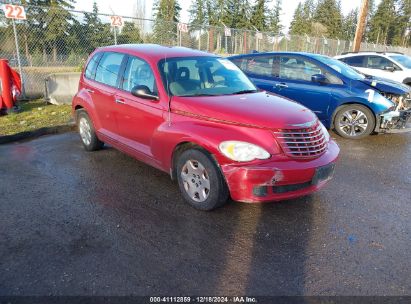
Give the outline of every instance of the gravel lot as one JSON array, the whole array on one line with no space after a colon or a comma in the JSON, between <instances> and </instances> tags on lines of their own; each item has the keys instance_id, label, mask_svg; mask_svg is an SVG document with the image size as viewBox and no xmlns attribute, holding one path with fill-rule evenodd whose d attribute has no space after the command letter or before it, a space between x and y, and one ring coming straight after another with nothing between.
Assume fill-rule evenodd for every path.
<instances>
[{"instance_id":1,"label":"gravel lot","mask_svg":"<svg viewBox=\"0 0 411 304\"><path fill-rule=\"evenodd\" d=\"M316 194L296 200L260 205L251 205L233 202L214 212L196 211L184 203L174 182L165 174L141 163L111 148L92 153L84 152L77 134L67 133L62 135L48 136L27 142L0 146L0 295L279 295L411 295L411 134L373 136L360 141L349 141L336 137L342 151L334 178L326 188Z\"/></svg>"}]
</instances>

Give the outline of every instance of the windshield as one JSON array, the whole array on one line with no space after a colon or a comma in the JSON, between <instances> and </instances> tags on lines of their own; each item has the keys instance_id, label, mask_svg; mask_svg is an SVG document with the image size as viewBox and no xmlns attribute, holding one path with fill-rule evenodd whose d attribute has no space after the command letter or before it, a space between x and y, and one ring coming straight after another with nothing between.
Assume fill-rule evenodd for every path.
<instances>
[{"instance_id":1,"label":"windshield","mask_svg":"<svg viewBox=\"0 0 411 304\"><path fill-rule=\"evenodd\" d=\"M358 80L362 80L366 77L364 75L359 73L351 67L348 65L336 59L331 58L329 57L318 55L314 55L313 57L331 68L344 76L351 79Z\"/></svg>"},{"instance_id":2,"label":"windshield","mask_svg":"<svg viewBox=\"0 0 411 304\"><path fill-rule=\"evenodd\" d=\"M389 57L393 59L405 67L409 69L411 69L411 57L410 57L403 55L390 55Z\"/></svg>"},{"instance_id":3,"label":"windshield","mask_svg":"<svg viewBox=\"0 0 411 304\"><path fill-rule=\"evenodd\" d=\"M230 61L226 59L215 57L183 57L179 58L170 58L164 59L159 62L159 68L165 89L168 87L168 94L176 96L214 96L221 95L242 94L246 93L257 92L256 88L243 72L234 64Z\"/></svg>"}]
</instances>

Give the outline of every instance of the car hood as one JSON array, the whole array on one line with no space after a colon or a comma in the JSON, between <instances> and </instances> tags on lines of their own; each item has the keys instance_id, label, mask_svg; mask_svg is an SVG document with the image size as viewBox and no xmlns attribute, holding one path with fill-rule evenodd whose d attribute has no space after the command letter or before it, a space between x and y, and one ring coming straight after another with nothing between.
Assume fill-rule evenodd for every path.
<instances>
[{"instance_id":1,"label":"car hood","mask_svg":"<svg viewBox=\"0 0 411 304\"><path fill-rule=\"evenodd\" d=\"M399 82L393 81L385 78L375 77L371 77L360 81L365 84L367 84L366 85L376 89L381 92L393 94L398 95L403 95L409 92L410 88L406 85Z\"/></svg>"},{"instance_id":2,"label":"car hood","mask_svg":"<svg viewBox=\"0 0 411 304\"><path fill-rule=\"evenodd\" d=\"M263 92L232 95L185 97L173 96L171 103L171 111L182 115L193 116L204 119L233 124L273 129L290 128L294 128L313 121L317 119L315 115L312 111L293 101L274 95Z\"/></svg>"}]
</instances>

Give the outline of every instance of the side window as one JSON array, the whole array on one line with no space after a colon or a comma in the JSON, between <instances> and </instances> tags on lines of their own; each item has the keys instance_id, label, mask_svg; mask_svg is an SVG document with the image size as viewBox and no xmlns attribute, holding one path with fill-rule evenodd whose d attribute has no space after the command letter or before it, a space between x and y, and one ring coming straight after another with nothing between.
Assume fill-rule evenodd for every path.
<instances>
[{"instance_id":1,"label":"side window","mask_svg":"<svg viewBox=\"0 0 411 304\"><path fill-rule=\"evenodd\" d=\"M132 88L138 85L143 85L148 87L151 93L157 95L157 87L156 87L154 75L148 63L145 61L136 57L129 57L126 69L125 70L124 77L121 86L121 88L129 92L133 89Z\"/></svg>"},{"instance_id":2,"label":"side window","mask_svg":"<svg viewBox=\"0 0 411 304\"><path fill-rule=\"evenodd\" d=\"M245 72L250 74L262 76L272 76L273 60L273 56L253 56L255 57L251 57L247 58L245 66L241 68L243 68Z\"/></svg>"},{"instance_id":3,"label":"side window","mask_svg":"<svg viewBox=\"0 0 411 304\"><path fill-rule=\"evenodd\" d=\"M317 74L324 74L320 67L310 61L297 57L285 56L281 56L279 64L279 77L285 79L307 81L311 81L311 76Z\"/></svg>"},{"instance_id":4,"label":"side window","mask_svg":"<svg viewBox=\"0 0 411 304\"><path fill-rule=\"evenodd\" d=\"M98 63L102 55L102 53L97 53L91 58L85 70L85 77L89 79L94 79L97 66Z\"/></svg>"},{"instance_id":5,"label":"side window","mask_svg":"<svg viewBox=\"0 0 411 304\"><path fill-rule=\"evenodd\" d=\"M95 80L104 84L115 87L116 86L122 61L124 57L124 54L117 53L111 52L106 52L102 57L97 67L96 71Z\"/></svg>"},{"instance_id":6,"label":"side window","mask_svg":"<svg viewBox=\"0 0 411 304\"><path fill-rule=\"evenodd\" d=\"M358 67L365 67L364 62L365 56L354 56L352 57L344 58L344 62L347 64L351 66Z\"/></svg>"},{"instance_id":7,"label":"side window","mask_svg":"<svg viewBox=\"0 0 411 304\"><path fill-rule=\"evenodd\" d=\"M387 59L381 56L368 56L367 61L367 68L374 69L379 69L383 70L387 67L392 67L396 68L396 66L394 63Z\"/></svg>"},{"instance_id":8,"label":"side window","mask_svg":"<svg viewBox=\"0 0 411 304\"><path fill-rule=\"evenodd\" d=\"M235 65L244 71L245 71L246 64L247 60L246 58L238 58L234 59L230 59Z\"/></svg>"}]
</instances>

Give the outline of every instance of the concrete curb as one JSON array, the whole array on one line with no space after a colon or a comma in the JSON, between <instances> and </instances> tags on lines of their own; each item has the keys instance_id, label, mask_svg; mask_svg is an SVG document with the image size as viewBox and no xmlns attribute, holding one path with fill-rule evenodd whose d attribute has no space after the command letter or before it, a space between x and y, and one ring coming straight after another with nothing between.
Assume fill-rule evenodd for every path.
<instances>
[{"instance_id":1,"label":"concrete curb","mask_svg":"<svg viewBox=\"0 0 411 304\"><path fill-rule=\"evenodd\" d=\"M28 131L15 134L12 135L0 136L0 144L6 144L18 141L22 141L36 138L42 136L47 135L58 134L73 131L77 128L74 122L73 122L63 125L56 126L50 127L45 127L31 131Z\"/></svg>"}]
</instances>

